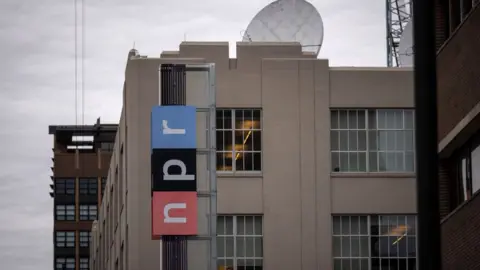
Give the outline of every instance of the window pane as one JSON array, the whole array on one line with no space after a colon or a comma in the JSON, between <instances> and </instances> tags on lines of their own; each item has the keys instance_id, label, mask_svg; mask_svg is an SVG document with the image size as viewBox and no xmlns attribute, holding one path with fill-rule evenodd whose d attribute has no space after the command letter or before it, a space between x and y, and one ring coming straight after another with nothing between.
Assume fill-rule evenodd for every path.
<instances>
[{"instance_id":1,"label":"window pane","mask_svg":"<svg viewBox=\"0 0 480 270\"><path fill-rule=\"evenodd\" d=\"M251 148L255 151L260 151L262 150L261 145L262 145L261 140L261 131L253 131L252 134L252 140L253 148Z\"/></svg>"},{"instance_id":2,"label":"window pane","mask_svg":"<svg viewBox=\"0 0 480 270\"><path fill-rule=\"evenodd\" d=\"M232 237L225 237L226 241L225 242L225 256L228 257L233 257L234 255L234 238Z\"/></svg>"},{"instance_id":3,"label":"window pane","mask_svg":"<svg viewBox=\"0 0 480 270\"><path fill-rule=\"evenodd\" d=\"M351 223L351 234L354 235L359 235L360 233L360 224L359 217L357 216L351 216L350 225Z\"/></svg>"},{"instance_id":4,"label":"window pane","mask_svg":"<svg viewBox=\"0 0 480 270\"><path fill-rule=\"evenodd\" d=\"M341 247L342 245L341 251L342 257L349 257L351 256L350 249L350 237L346 236L342 236L344 237L341 237Z\"/></svg>"},{"instance_id":5,"label":"window pane","mask_svg":"<svg viewBox=\"0 0 480 270\"><path fill-rule=\"evenodd\" d=\"M359 168L358 168L360 172L366 172L366 153L364 152L360 152L358 155L358 160Z\"/></svg>"},{"instance_id":6,"label":"window pane","mask_svg":"<svg viewBox=\"0 0 480 270\"><path fill-rule=\"evenodd\" d=\"M255 246L254 241L254 237L246 237L245 240L246 256L249 257L254 257L254 250Z\"/></svg>"},{"instance_id":7,"label":"window pane","mask_svg":"<svg viewBox=\"0 0 480 270\"><path fill-rule=\"evenodd\" d=\"M349 170L347 171L353 172L357 172L358 170L358 153L354 152L350 152L349 155Z\"/></svg>"},{"instance_id":8,"label":"window pane","mask_svg":"<svg viewBox=\"0 0 480 270\"><path fill-rule=\"evenodd\" d=\"M331 150L335 151L338 150L339 150L339 132L337 131L331 131L330 134Z\"/></svg>"},{"instance_id":9,"label":"window pane","mask_svg":"<svg viewBox=\"0 0 480 270\"><path fill-rule=\"evenodd\" d=\"M393 110L387 110L386 113L386 128L389 129L394 129L395 127L395 111Z\"/></svg>"},{"instance_id":10,"label":"window pane","mask_svg":"<svg viewBox=\"0 0 480 270\"><path fill-rule=\"evenodd\" d=\"M232 111L230 110L224 110L223 113L223 128L226 129L231 129L232 127Z\"/></svg>"},{"instance_id":11,"label":"window pane","mask_svg":"<svg viewBox=\"0 0 480 270\"><path fill-rule=\"evenodd\" d=\"M252 216L246 216L245 219L245 234L248 235L254 235L254 217Z\"/></svg>"},{"instance_id":12,"label":"window pane","mask_svg":"<svg viewBox=\"0 0 480 270\"><path fill-rule=\"evenodd\" d=\"M414 170L414 156L413 152L406 152L405 155L405 170L411 172L415 171Z\"/></svg>"},{"instance_id":13,"label":"window pane","mask_svg":"<svg viewBox=\"0 0 480 270\"><path fill-rule=\"evenodd\" d=\"M341 229L342 235L350 235L350 216L342 216L341 219Z\"/></svg>"},{"instance_id":14,"label":"window pane","mask_svg":"<svg viewBox=\"0 0 480 270\"><path fill-rule=\"evenodd\" d=\"M355 110L351 110L349 111L348 112L348 128L351 129L356 129L358 128L357 121L357 112Z\"/></svg>"},{"instance_id":15,"label":"window pane","mask_svg":"<svg viewBox=\"0 0 480 270\"><path fill-rule=\"evenodd\" d=\"M263 238L261 237L256 237L254 238L255 244L255 252L254 256L257 257L262 257L263 255Z\"/></svg>"},{"instance_id":16,"label":"window pane","mask_svg":"<svg viewBox=\"0 0 480 270\"><path fill-rule=\"evenodd\" d=\"M257 153L253 153L253 167L254 165L253 170L256 171L261 171L261 153L255 152Z\"/></svg>"},{"instance_id":17,"label":"window pane","mask_svg":"<svg viewBox=\"0 0 480 270\"><path fill-rule=\"evenodd\" d=\"M227 150L225 148L224 142L225 140L224 135L224 131L218 131L217 129L216 134L216 143L217 151Z\"/></svg>"},{"instance_id":18,"label":"window pane","mask_svg":"<svg viewBox=\"0 0 480 270\"><path fill-rule=\"evenodd\" d=\"M226 235L233 235L233 217L231 216L227 216L225 217L225 221L226 227L225 225L226 231Z\"/></svg>"},{"instance_id":19,"label":"window pane","mask_svg":"<svg viewBox=\"0 0 480 270\"><path fill-rule=\"evenodd\" d=\"M245 235L245 217L241 216L237 216L236 218L237 222L237 234L240 235Z\"/></svg>"},{"instance_id":20,"label":"window pane","mask_svg":"<svg viewBox=\"0 0 480 270\"><path fill-rule=\"evenodd\" d=\"M358 149L358 142L357 144L358 136L358 132L356 131L349 131L348 134L349 147L349 151L357 151Z\"/></svg>"},{"instance_id":21,"label":"window pane","mask_svg":"<svg viewBox=\"0 0 480 270\"><path fill-rule=\"evenodd\" d=\"M346 110L341 110L339 114L339 128L342 129L347 129L348 127L348 115Z\"/></svg>"},{"instance_id":22,"label":"window pane","mask_svg":"<svg viewBox=\"0 0 480 270\"><path fill-rule=\"evenodd\" d=\"M254 221L255 219L255 228L254 226L255 231L255 235L261 235L263 234L262 221L263 221L261 216L255 216Z\"/></svg>"},{"instance_id":23,"label":"window pane","mask_svg":"<svg viewBox=\"0 0 480 270\"><path fill-rule=\"evenodd\" d=\"M348 149L348 131L341 131L339 132L340 136L340 150L343 151L347 151Z\"/></svg>"},{"instance_id":24,"label":"window pane","mask_svg":"<svg viewBox=\"0 0 480 270\"><path fill-rule=\"evenodd\" d=\"M368 134L368 138L369 150L373 150L374 151L378 150L377 139L377 131L369 131Z\"/></svg>"},{"instance_id":25,"label":"window pane","mask_svg":"<svg viewBox=\"0 0 480 270\"><path fill-rule=\"evenodd\" d=\"M351 256L354 257L359 257L360 255L360 237L356 236L352 236L351 239Z\"/></svg>"},{"instance_id":26,"label":"window pane","mask_svg":"<svg viewBox=\"0 0 480 270\"><path fill-rule=\"evenodd\" d=\"M217 219L217 235L224 235L225 233L225 217L223 216L218 216Z\"/></svg>"},{"instance_id":27,"label":"window pane","mask_svg":"<svg viewBox=\"0 0 480 270\"><path fill-rule=\"evenodd\" d=\"M358 129L365 129L366 127L365 110L359 110L358 112L357 110L358 122Z\"/></svg>"},{"instance_id":28,"label":"window pane","mask_svg":"<svg viewBox=\"0 0 480 270\"><path fill-rule=\"evenodd\" d=\"M367 149L366 146L367 144L366 131L358 131L358 150L363 151L365 151Z\"/></svg>"},{"instance_id":29,"label":"window pane","mask_svg":"<svg viewBox=\"0 0 480 270\"><path fill-rule=\"evenodd\" d=\"M340 157L338 152L333 152L331 155L331 160L332 172L339 172L340 170Z\"/></svg>"},{"instance_id":30,"label":"window pane","mask_svg":"<svg viewBox=\"0 0 480 270\"><path fill-rule=\"evenodd\" d=\"M333 239L333 256L336 257L341 257L341 237L337 236L334 236Z\"/></svg>"},{"instance_id":31,"label":"window pane","mask_svg":"<svg viewBox=\"0 0 480 270\"><path fill-rule=\"evenodd\" d=\"M339 118L338 120L339 114L337 110L333 110L332 112L331 110L331 129L338 129L339 125Z\"/></svg>"},{"instance_id":32,"label":"window pane","mask_svg":"<svg viewBox=\"0 0 480 270\"><path fill-rule=\"evenodd\" d=\"M377 152L369 152L369 170L373 172L379 171L378 170L377 162L378 162L377 156Z\"/></svg>"},{"instance_id":33,"label":"window pane","mask_svg":"<svg viewBox=\"0 0 480 270\"><path fill-rule=\"evenodd\" d=\"M340 235L341 233L341 217L339 216L334 216L333 219L333 235Z\"/></svg>"},{"instance_id":34,"label":"window pane","mask_svg":"<svg viewBox=\"0 0 480 270\"><path fill-rule=\"evenodd\" d=\"M368 113L368 127L370 130L374 130L377 129L377 115L375 110L369 110Z\"/></svg>"},{"instance_id":35,"label":"window pane","mask_svg":"<svg viewBox=\"0 0 480 270\"><path fill-rule=\"evenodd\" d=\"M245 245L245 238L243 237L237 237L236 242L236 256L238 257L242 257L246 256L245 253L246 248Z\"/></svg>"},{"instance_id":36,"label":"window pane","mask_svg":"<svg viewBox=\"0 0 480 270\"><path fill-rule=\"evenodd\" d=\"M412 110L406 110L405 113L405 129L414 129L414 115Z\"/></svg>"},{"instance_id":37,"label":"window pane","mask_svg":"<svg viewBox=\"0 0 480 270\"><path fill-rule=\"evenodd\" d=\"M216 128L219 129L223 129L223 110L216 110Z\"/></svg>"},{"instance_id":38,"label":"window pane","mask_svg":"<svg viewBox=\"0 0 480 270\"><path fill-rule=\"evenodd\" d=\"M348 153L344 152L343 152L341 153L340 154L340 171L343 172L347 172L349 167L348 158Z\"/></svg>"},{"instance_id":39,"label":"window pane","mask_svg":"<svg viewBox=\"0 0 480 270\"><path fill-rule=\"evenodd\" d=\"M218 236L217 239L217 247L218 257L224 257L225 255L225 237Z\"/></svg>"},{"instance_id":40,"label":"window pane","mask_svg":"<svg viewBox=\"0 0 480 270\"><path fill-rule=\"evenodd\" d=\"M261 126L261 110L259 109L255 109L254 111L253 109L253 114L252 118L254 122L254 127L255 129L259 129L263 128Z\"/></svg>"}]
</instances>

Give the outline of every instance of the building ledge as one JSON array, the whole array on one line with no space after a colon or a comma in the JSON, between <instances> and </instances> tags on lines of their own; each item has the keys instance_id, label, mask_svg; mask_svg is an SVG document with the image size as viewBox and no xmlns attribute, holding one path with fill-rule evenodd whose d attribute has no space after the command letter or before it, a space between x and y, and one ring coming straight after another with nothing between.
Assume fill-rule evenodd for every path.
<instances>
[{"instance_id":1,"label":"building ledge","mask_svg":"<svg viewBox=\"0 0 480 270\"><path fill-rule=\"evenodd\" d=\"M475 200L475 199L480 200L480 190L479 190L473 194L471 199L465 201L452 211L446 216L442 219L440 223L442 224L446 222L457 213L461 211L464 208Z\"/></svg>"}]
</instances>

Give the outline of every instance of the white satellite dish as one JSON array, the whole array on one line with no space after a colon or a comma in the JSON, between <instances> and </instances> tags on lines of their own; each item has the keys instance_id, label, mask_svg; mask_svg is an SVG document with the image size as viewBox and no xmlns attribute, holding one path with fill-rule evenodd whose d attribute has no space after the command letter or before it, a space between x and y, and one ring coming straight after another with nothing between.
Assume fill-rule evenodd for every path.
<instances>
[{"instance_id":1,"label":"white satellite dish","mask_svg":"<svg viewBox=\"0 0 480 270\"><path fill-rule=\"evenodd\" d=\"M411 67L414 65L413 60L414 62L413 33L413 21L411 20L412 21L408 22L404 29L400 40L398 49L399 57L399 62L400 66L405 67Z\"/></svg>"},{"instance_id":2,"label":"white satellite dish","mask_svg":"<svg viewBox=\"0 0 480 270\"><path fill-rule=\"evenodd\" d=\"M323 41L323 22L319 13L313 5L304 0L278 0L271 3L258 12L249 24L243 36L243 41L287 42L298 41L303 47L303 51L312 52L318 55Z\"/></svg>"}]
</instances>

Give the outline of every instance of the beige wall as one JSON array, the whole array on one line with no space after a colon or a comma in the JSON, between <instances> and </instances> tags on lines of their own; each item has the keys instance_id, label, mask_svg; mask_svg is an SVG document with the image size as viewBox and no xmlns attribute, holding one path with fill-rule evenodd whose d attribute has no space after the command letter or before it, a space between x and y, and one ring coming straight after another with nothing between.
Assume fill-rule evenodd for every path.
<instances>
[{"instance_id":1,"label":"beige wall","mask_svg":"<svg viewBox=\"0 0 480 270\"><path fill-rule=\"evenodd\" d=\"M413 75L411 70L395 68L331 68L327 61L303 54L298 43L237 43L237 59L228 59L228 43L181 43L179 52L164 53L160 59L134 57L128 61L125 76L126 85L121 123L107 186L115 185L115 169L119 161L121 144L124 148L125 170L123 200L124 207L119 216L119 226L114 235L115 243L110 245L108 269L114 269L116 257L121 257L123 247L125 265L123 269L148 270L159 269L159 242L150 240L150 144L150 111L152 106L158 104L158 68L160 64L175 61L183 63L214 62L217 70L217 106L231 108L239 107L262 108L263 169L261 174L218 174L218 213L223 214L264 214L264 269L332 269L331 238L331 214L377 213L414 213L416 205L414 175L365 174L361 175L330 174L330 108L413 107ZM191 242L189 262L197 265L196 269L207 269L201 266L205 261L206 251L201 242ZM107 194L103 202L97 229L100 235L107 206L112 198ZM188 91L193 91L193 85L202 86L201 77L187 77ZM194 104L201 93L188 92L188 103ZM207 181L199 176L199 186ZM200 202L200 210L208 206Z\"/></svg>"}]
</instances>

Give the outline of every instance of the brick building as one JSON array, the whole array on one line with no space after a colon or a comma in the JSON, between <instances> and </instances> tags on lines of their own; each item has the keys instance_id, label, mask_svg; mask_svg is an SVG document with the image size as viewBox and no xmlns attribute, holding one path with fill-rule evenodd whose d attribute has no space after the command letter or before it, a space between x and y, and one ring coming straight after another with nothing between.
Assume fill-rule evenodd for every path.
<instances>
[{"instance_id":1,"label":"brick building","mask_svg":"<svg viewBox=\"0 0 480 270\"><path fill-rule=\"evenodd\" d=\"M97 219L98 208L102 197L111 157L117 126L116 124L100 124L98 119L96 125L80 126L71 125L65 126L49 126L49 134L54 136L52 176L52 191L50 195L54 200L53 208L54 218L53 238L54 250L54 269L76 269L85 270L89 269L89 252L91 229L93 220Z\"/></svg>"},{"instance_id":2,"label":"brick building","mask_svg":"<svg viewBox=\"0 0 480 270\"><path fill-rule=\"evenodd\" d=\"M478 51L480 47L480 8L477 0L450 1L438 0L436 4L436 16L438 96L438 116L439 122L438 131L440 162L440 202L442 222L442 257L444 270L457 269L480 269L480 258L478 254L478 243L480 239L480 196L478 191L480 187L480 71L478 65L480 58Z\"/></svg>"}]
</instances>

